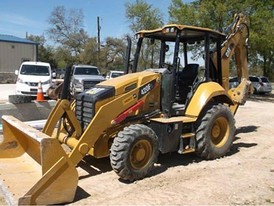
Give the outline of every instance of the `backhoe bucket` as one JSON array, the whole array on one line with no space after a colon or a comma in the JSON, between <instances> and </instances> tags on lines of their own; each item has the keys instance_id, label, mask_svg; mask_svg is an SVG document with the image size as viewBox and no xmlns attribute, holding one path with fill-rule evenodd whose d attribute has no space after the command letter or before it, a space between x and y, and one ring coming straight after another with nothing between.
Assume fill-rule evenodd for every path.
<instances>
[{"instance_id":1,"label":"backhoe bucket","mask_svg":"<svg viewBox=\"0 0 274 206\"><path fill-rule=\"evenodd\" d=\"M18 205L47 204L53 204L64 203L73 201L78 183L78 173L75 167L70 160L58 140L47 135L31 127L11 116L2 116L3 128L3 140L0 144L0 178L2 189L9 204L14 205L20 204Z\"/></svg>"}]
</instances>

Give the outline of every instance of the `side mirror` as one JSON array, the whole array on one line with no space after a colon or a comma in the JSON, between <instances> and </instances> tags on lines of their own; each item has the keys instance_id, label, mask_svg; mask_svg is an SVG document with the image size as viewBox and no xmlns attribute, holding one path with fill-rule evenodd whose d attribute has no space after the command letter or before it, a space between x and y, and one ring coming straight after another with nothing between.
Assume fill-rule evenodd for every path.
<instances>
[{"instance_id":1,"label":"side mirror","mask_svg":"<svg viewBox=\"0 0 274 206\"><path fill-rule=\"evenodd\" d=\"M17 70L15 70L15 75L18 75L19 73L19 71Z\"/></svg>"},{"instance_id":2,"label":"side mirror","mask_svg":"<svg viewBox=\"0 0 274 206\"><path fill-rule=\"evenodd\" d=\"M52 74L52 78L56 78L56 72L53 72Z\"/></svg>"}]
</instances>

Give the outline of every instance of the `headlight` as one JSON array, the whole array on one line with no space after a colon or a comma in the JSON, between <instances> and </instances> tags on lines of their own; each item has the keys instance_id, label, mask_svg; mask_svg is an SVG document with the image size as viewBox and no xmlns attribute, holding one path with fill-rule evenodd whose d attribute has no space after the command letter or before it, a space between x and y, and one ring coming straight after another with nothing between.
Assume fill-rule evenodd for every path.
<instances>
[{"instance_id":1,"label":"headlight","mask_svg":"<svg viewBox=\"0 0 274 206\"><path fill-rule=\"evenodd\" d=\"M51 80L47 80L49 81L46 81L42 83L43 85L47 84L51 84Z\"/></svg>"},{"instance_id":2,"label":"headlight","mask_svg":"<svg viewBox=\"0 0 274 206\"><path fill-rule=\"evenodd\" d=\"M80 88L84 85L83 84L81 80L79 80L75 79L74 82L75 87Z\"/></svg>"},{"instance_id":3,"label":"headlight","mask_svg":"<svg viewBox=\"0 0 274 206\"><path fill-rule=\"evenodd\" d=\"M75 79L75 84L80 85L84 84L83 83L81 80Z\"/></svg>"},{"instance_id":4,"label":"headlight","mask_svg":"<svg viewBox=\"0 0 274 206\"><path fill-rule=\"evenodd\" d=\"M19 83L25 83L22 79L18 78L17 81Z\"/></svg>"},{"instance_id":5,"label":"headlight","mask_svg":"<svg viewBox=\"0 0 274 206\"><path fill-rule=\"evenodd\" d=\"M82 84L80 80L76 79L74 79L74 83L77 84Z\"/></svg>"}]
</instances>

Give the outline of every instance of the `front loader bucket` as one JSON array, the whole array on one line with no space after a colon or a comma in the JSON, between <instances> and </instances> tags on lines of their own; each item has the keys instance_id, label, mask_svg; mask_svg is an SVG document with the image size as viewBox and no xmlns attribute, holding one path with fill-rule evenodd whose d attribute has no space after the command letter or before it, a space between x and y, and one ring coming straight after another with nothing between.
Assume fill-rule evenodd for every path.
<instances>
[{"instance_id":1,"label":"front loader bucket","mask_svg":"<svg viewBox=\"0 0 274 206\"><path fill-rule=\"evenodd\" d=\"M78 182L78 173L75 167L70 160L68 156L60 144L57 139L51 137L31 127L11 116L2 116L3 128L3 140L0 144L0 179L0 183L5 194L5 196L9 204L13 205L17 204L21 205L26 204L53 204L64 203L73 201Z\"/></svg>"}]
</instances>

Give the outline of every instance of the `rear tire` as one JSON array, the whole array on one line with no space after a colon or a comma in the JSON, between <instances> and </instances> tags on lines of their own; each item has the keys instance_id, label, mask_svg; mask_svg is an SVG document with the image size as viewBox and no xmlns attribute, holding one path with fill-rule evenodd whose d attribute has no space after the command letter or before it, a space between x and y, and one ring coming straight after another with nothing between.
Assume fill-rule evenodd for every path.
<instances>
[{"instance_id":1,"label":"rear tire","mask_svg":"<svg viewBox=\"0 0 274 206\"><path fill-rule=\"evenodd\" d=\"M110 155L111 165L113 169L122 179L132 181L144 178L153 167L155 162L157 161L158 153L159 154L157 137L152 129L144 125L140 124L136 124L125 127L123 131L119 132L113 143L111 147L111 151Z\"/></svg>"},{"instance_id":2,"label":"rear tire","mask_svg":"<svg viewBox=\"0 0 274 206\"><path fill-rule=\"evenodd\" d=\"M230 149L231 146L234 139L235 133L235 121L232 113L227 106L221 104L217 104L210 107L198 121L197 123L196 138L196 154L201 157L207 159L212 159L224 156Z\"/></svg>"}]
</instances>

